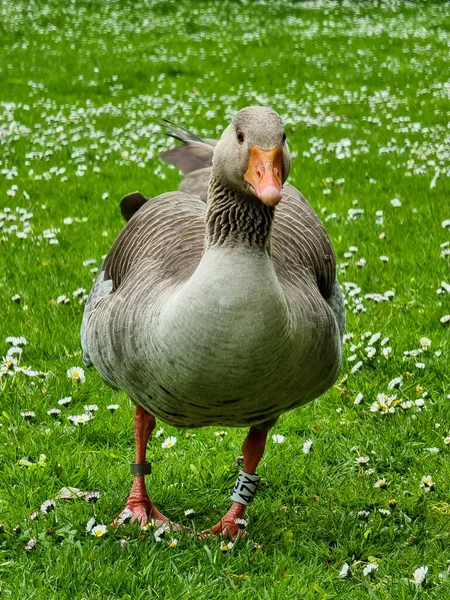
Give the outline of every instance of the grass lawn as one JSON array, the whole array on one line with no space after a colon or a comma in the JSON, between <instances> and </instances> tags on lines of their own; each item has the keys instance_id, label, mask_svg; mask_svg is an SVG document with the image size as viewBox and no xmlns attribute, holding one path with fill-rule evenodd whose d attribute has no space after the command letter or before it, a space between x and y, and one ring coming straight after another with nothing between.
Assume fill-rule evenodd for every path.
<instances>
[{"instance_id":1,"label":"grass lawn","mask_svg":"<svg viewBox=\"0 0 450 600\"><path fill-rule=\"evenodd\" d=\"M450 291L450 202L449 80L450 4L427 2L304 2L88 1L4 0L0 5L0 303L3 317L0 326L0 576L0 598L44 600L237 599L329 600L450 598L450 394L449 371ZM133 409L128 397L105 386L94 369L86 372L85 383L72 382L66 370L82 365L79 334L84 301L98 267L124 223L117 204L124 194L137 190L151 197L178 187L180 175L157 158L170 144L157 123L163 116L207 137L217 137L237 110L249 104L270 105L284 117L294 164L289 181L301 190L324 221L335 248L348 309L343 371L335 386L319 400L281 417L274 430L282 444L270 439L259 472L264 480L249 514L249 535L224 553L220 540L199 541L191 533L215 523L229 507L229 494L239 468L234 464L246 432L230 429L221 437L213 428L187 432L163 425L148 446L154 472L147 482L156 505L169 517L186 525L184 532L157 542L151 528L143 532L136 524L113 529L109 525L122 509L131 486L128 462L134 458ZM101 492L97 503L57 498L62 487ZM85 414L87 405L96 405L95 418L78 426L67 417ZM85 530L91 517L108 528L98 537ZM161 446L169 435L178 438L172 449ZM420 566L429 568L424 581L416 571ZM187 508L196 511L193 521L185 517ZM42 504L54 499L54 511Z\"/></svg>"}]
</instances>

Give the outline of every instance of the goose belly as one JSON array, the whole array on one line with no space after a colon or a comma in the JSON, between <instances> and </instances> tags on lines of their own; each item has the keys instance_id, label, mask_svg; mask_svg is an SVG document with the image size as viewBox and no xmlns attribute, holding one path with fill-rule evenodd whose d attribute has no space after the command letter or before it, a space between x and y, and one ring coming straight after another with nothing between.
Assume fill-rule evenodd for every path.
<instances>
[{"instance_id":1,"label":"goose belly","mask_svg":"<svg viewBox=\"0 0 450 600\"><path fill-rule=\"evenodd\" d=\"M112 298L100 309L108 313L96 319L98 323L109 322L108 330L96 329L95 315L91 328L97 344L91 343L93 361L107 383L128 393L132 400L165 422L180 427L198 427L210 425L233 426L247 426L271 420L284 412L319 396L333 384L340 367L341 355L340 338L336 321L331 310L318 292L307 286L291 300L281 288L270 263L248 270L235 262L233 274L225 273L216 256L214 263L216 270L197 273L182 287L149 298L138 305L123 291L122 300Z\"/></svg>"},{"instance_id":2,"label":"goose belly","mask_svg":"<svg viewBox=\"0 0 450 600\"><path fill-rule=\"evenodd\" d=\"M170 326L166 329L159 324L148 328L152 332L150 346L134 352L129 358L128 374L120 385L137 402L153 414L169 424L181 427L198 427L210 425L233 426L245 426L264 422L275 418L282 413L319 396L331 386L335 379L340 365L340 344L335 321L325 304L326 319L309 318L300 320L304 323L301 329L295 328L285 316L286 306L278 306L274 299L271 311L260 310L252 303L248 303L246 309L219 312L209 311L207 306L193 303L188 314L170 315ZM195 317L196 328L189 326L189 317Z\"/></svg>"}]
</instances>

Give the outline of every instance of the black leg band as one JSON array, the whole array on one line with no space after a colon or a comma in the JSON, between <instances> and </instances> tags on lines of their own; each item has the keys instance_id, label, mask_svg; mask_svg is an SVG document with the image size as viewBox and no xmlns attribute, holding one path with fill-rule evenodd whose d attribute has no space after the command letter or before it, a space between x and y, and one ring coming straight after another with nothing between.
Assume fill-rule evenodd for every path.
<instances>
[{"instance_id":1,"label":"black leg band","mask_svg":"<svg viewBox=\"0 0 450 600\"><path fill-rule=\"evenodd\" d=\"M146 461L143 463L130 462L131 474L134 476L138 476L147 475L151 474L152 470L152 464L150 461Z\"/></svg>"}]
</instances>

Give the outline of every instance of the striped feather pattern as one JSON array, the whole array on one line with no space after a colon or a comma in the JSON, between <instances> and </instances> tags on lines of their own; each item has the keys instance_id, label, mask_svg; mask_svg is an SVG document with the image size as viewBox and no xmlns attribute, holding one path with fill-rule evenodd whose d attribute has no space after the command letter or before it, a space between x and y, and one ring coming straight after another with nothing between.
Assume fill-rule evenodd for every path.
<instances>
[{"instance_id":1,"label":"striped feather pattern","mask_svg":"<svg viewBox=\"0 0 450 600\"><path fill-rule=\"evenodd\" d=\"M316 398L330 387L336 378L341 362L341 337L345 323L344 305L336 277L335 258L329 238L319 220L305 199L291 186L286 185L282 201L276 209L271 228L270 249L221 244L205 245L206 206L199 198L178 192L169 193L150 200L131 218L118 237L105 261L88 300L82 331L84 353L97 368L107 383L128 393L133 401L166 422L181 427L198 427L208 425L247 426L275 419L283 412Z\"/></svg>"}]
</instances>

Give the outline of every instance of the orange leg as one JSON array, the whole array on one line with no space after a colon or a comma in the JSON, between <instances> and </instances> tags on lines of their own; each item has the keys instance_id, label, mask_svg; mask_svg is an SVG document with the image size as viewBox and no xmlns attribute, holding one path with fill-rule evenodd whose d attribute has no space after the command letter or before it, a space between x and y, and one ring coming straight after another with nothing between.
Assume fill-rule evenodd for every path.
<instances>
[{"instance_id":1,"label":"orange leg","mask_svg":"<svg viewBox=\"0 0 450 600\"><path fill-rule=\"evenodd\" d=\"M131 522L138 520L141 526L145 525L149 518L154 519L157 526L159 526L163 523L167 523L173 527L179 528L179 526L173 523L161 513L158 510L153 504L149 496L146 488L144 475L136 475L133 482L132 489L127 501L125 509L120 513L119 518L114 521L113 525L119 525L119 520L130 516ZM156 425L156 418L140 406L136 406L134 425L134 431L136 447L136 457L135 461L137 465L145 463L146 457L146 449L149 438Z\"/></svg>"},{"instance_id":2,"label":"orange leg","mask_svg":"<svg viewBox=\"0 0 450 600\"><path fill-rule=\"evenodd\" d=\"M255 474L256 469L263 455L265 448L268 432L274 422L251 427L245 440L242 449L244 460L243 470L250 475ZM244 517L246 506L238 502L233 502L232 506L220 521L212 528L201 532L201 536L207 536L211 534L216 535L220 534L226 537L231 537L235 538L240 530L234 519L241 519Z\"/></svg>"}]
</instances>

